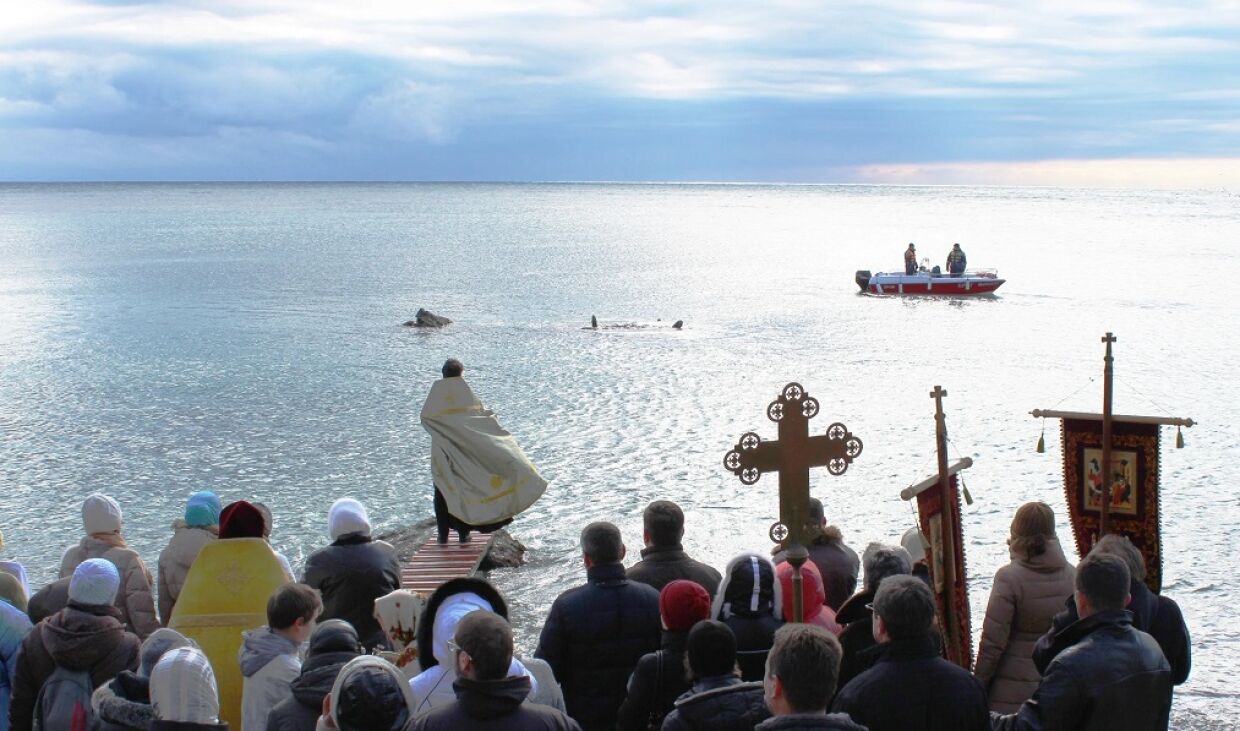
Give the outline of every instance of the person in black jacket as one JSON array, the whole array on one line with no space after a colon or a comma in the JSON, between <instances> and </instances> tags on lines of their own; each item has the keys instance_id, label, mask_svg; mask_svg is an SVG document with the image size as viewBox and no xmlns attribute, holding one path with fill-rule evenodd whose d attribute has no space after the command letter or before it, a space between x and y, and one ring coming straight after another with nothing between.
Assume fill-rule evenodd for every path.
<instances>
[{"instance_id":1,"label":"person in black jacket","mask_svg":"<svg viewBox=\"0 0 1240 731\"><path fill-rule=\"evenodd\" d=\"M672 708L677 698L690 689L690 683L685 672L685 648L689 630L699 622L709 618L711 609L710 596L703 587L694 581L679 579L666 585L660 593L659 604L663 628L662 647L655 652L644 655L639 661L627 684L627 695L618 712L617 728L621 731L640 731L657 726Z\"/></svg>"},{"instance_id":2,"label":"person in black jacket","mask_svg":"<svg viewBox=\"0 0 1240 731\"><path fill-rule=\"evenodd\" d=\"M845 713L871 731L989 731L990 718L986 691L979 680L966 670L943 659L933 638L935 623L935 599L925 583L913 576L893 576L882 581L873 601L874 629L881 653L874 666L859 675L841 689L832 706L833 711Z\"/></svg>"},{"instance_id":3,"label":"person in black jacket","mask_svg":"<svg viewBox=\"0 0 1240 731\"><path fill-rule=\"evenodd\" d=\"M691 689L676 700L674 708L662 724L662 731L748 731L771 715L765 704L762 682L745 683L738 676L736 661L736 637L727 625L714 619L697 622L689 633L687 644L687 663L693 681Z\"/></svg>"},{"instance_id":4,"label":"person in black jacket","mask_svg":"<svg viewBox=\"0 0 1240 731\"><path fill-rule=\"evenodd\" d=\"M361 654L362 650L356 630L346 622L339 620L327 620L317 625L309 640L307 654L299 675L291 684L292 696L274 706L267 716L266 731L314 731L323 705L323 698L329 695L336 678L345 664Z\"/></svg>"},{"instance_id":5,"label":"person in black jacket","mask_svg":"<svg viewBox=\"0 0 1240 731\"><path fill-rule=\"evenodd\" d=\"M825 604L834 611L838 611L845 601L855 593L860 566L860 562L856 552L844 543L840 529L827 523L822 502L815 498L810 498L810 521L816 528L807 548L810 560L817 566L822 577L826 596ZM773 561L777 566L786 560L786 554L780 551L775 554Z\"/></svg>"},{"instance_id":6,"label":"person in black jacket","mask_svg":"<svg viewBox=\"0 0 1240 731\"><path fill-rule=\"evenodd\" d=\"M588 731L614 728L618 710L625 696L626 684L640 657L659 648L660 637L659 593L648 585L627 580L622 562L625 552L619 529L610 523L596 522L586 526L581 535L582 552L588 580L585 585L564 592L553 603L541 632L535 656L548 662L562 687L569 715Z\"/></svg>"},{"instance_id":7,"label":"person in black jacket","mask_svg":"<svg viewBox=\"0 0 1240 731\"><path fill-rule=\"evenodd\" d=\"M855 677L873 665L880 651L875 650L876 642L873 634L872 613L870 607L880 583L889 576L906 575L912 573L912 559L904 548L872 543L863 551L864 589L845 602L837 613L836 622L844 628L839 638L843 653L839 676L839 687L843 688Z\"/></svg>"},{"instance_id":8,"label":"person in black jacket","mask_svg":"<svg viewBox=\"0 0 1240 731\"><path fill-rule=\"evenodd\" d=\"M1133 616L1132 623L1135 628L1151 635L1158 643L1171 667L1173 684L1178 685L1186 681L1191 669L1191 642L1189 632L1178 605L1170 598L1155 594L1145 585L1146 571L1144 559L1140 551L1127 537L1110 533L1099 540L1091 552L1114 555L1124 560L1130 571L1130 600L1126 608ZM1079 619L1074 595L1066 601L1066 609L1055 616L1051 628L1038 642L1034 650L1033 659L1038 671L1044 675L1049 664L1064 647L1065 636L1061 631Z\"/></svg>"},{"instance_id":9,"label":"person in black jacket","mask_svg":"<svg viewBox=\"0 0 1240 731\"><path fill-rule=\"evenodd\" d=\"M736 636L738 663L744 681L757 681L763 678L766 660L775 632L782 624L782 590L773 565L757 553L743 553L730 561L712 607L712 618L726 623Z\"/></svg>"},{"instance_id":10,"label":"person in black jacket","mask_svg":"<svg viewBox=\"0 0 1240 731\"><path fill-rule=\"evenodd\" d=\"M684 534L684 514L673 501L660 500L648 504L643 513L643 538L645 546L641 552L642 560L626 571L629 580L645 583L660 591L670 582L677 579L686 579L699 583L712 598L717 591L721 578L720 573L712 567L691 558L684 552L681 542Z\"/></svg>"},{"instance_id":11,"label":"person in black jacket","mask_svg":"<svg viewBox=\"0 0 1240 731\"><path fill-rule=\"evenodd\" d=\"M364 506L350 498L341 498L332 505L328 515L329 533L334 543L311 554L306 563L302 582L320 591L324 609L319 620L342 619L354 627L368 652L377 647L386 646L386 637L374 617L374 600L400 588L400 567L395 550L389 543L372 540L370 524Z\"/></svg>"},{"instance_id":12,"label":"person in black jacket","mask_svg":"<svg viewBox=\"0 0 1240 731\"><path fill-rule=\"evenodd\" d=\"M1172 695L1171 668L1154 638L1132 626L1132 615L1123 609L1129 598L1130 574L1124 560L1109 554L1092 552L1076 567L1076 603L1081 619L1061 630L1055 641L1064 648L1049 664L1037 689L1016 714L993 717L995 731L1048 731L1062 729L1087 729L1091 731L1165 731L1168 727Z\"/></svg>"},{"instance_id":13,"label":"person in black jacket","mask_svg":"<svg viewBox=\"0 0 1240 731\"><path fill-rule=\"evenodd\" d=\"M523 675L509 676L509 668L513 658L513 642L511 628L505 619L492 612L476 611L468 614L458 623L453 641L456 680L453 685L457 698L455 702L440 706L423 715L410 720L403 731L580 731L581 726L561 712L544 705L524 702L531 691L530 679Z\"/></svg>"}]
</instances>

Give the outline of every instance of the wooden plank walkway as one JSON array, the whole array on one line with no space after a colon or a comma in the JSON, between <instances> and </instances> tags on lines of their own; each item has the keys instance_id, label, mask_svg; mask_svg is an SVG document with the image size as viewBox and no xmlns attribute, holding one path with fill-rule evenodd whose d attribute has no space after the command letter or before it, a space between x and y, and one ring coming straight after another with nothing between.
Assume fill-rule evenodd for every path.
<instances>
[{"instance_id":1,"label":"wooden plank walkway","mask_svg":"<svg viewBox=\"0 0 1240 731\"><path fill-rule=\"evenodd\" d=\"M474 534L470 542L462 544L455 540L455 534L447 544L439 544L434 530L431 534L402 568L402 588L414 591L427 597L441 584L451 579L471 576L476 573L491 544L492 536Z\"/></svg>"}]
</instances>

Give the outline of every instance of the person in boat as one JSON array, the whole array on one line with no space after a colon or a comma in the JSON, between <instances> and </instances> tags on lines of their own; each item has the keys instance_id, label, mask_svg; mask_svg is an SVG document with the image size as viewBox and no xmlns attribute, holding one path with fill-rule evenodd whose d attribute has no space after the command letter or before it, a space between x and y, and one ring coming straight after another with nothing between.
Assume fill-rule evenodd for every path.
<instances>
[{"instance_id":1,"label":"person in boat","mask_svg":"<svg viewBox=\"0 0 1240 731\"><path fill-rule=\"evenodd\" d=\"M946 268L951 275L958 276L963 274L965 270L967 261L966 256L961 248L959 243L955 243L946 260Z\"/></svg>"},{"instance_id":2,"label":"person in boat","mask_svg":"<svg viewBox=\"0 0 1240 731\"><path fill-rule=\"evenodd\" d=\"M917 265L915 245L911 241L904 254L905 275L911 275L916 273L918 268Z\"/></svg>"},{"instance_id":3,"label":"person in boat","mask_svg":"<svg viewBox=\"0 0 1240 731\"><path fill-rule=\"evenodd\" d=\"M463 378L464 367L458 359L448 359L441 368L442 378L434 383L421 411L421 423L431 437L431 464L434 489L434 505L439 543L446 543L450 529L457 531L459 542L467 542L471 530L488 533L507 525L517 515L534 503L545 491L547 484L510 434L499 423L494 412L484 407Z\"/></svg>"}]
</instances>

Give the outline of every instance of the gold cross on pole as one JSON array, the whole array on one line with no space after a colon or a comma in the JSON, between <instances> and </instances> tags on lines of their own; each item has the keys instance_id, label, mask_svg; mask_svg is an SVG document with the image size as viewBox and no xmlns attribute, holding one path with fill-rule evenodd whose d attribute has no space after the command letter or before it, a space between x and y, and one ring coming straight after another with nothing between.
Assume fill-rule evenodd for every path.
<instances>
[{"instance_id":1,"label":"gold cross on pole","mask_svg":"<svg viewBox=\"0 0 1240 731\"><path fill-rule=\"evenodd\" d=\"M800 568L807 556L806 550L809 507L809 468L825 466L832 475L841 476L863 449L862 441L851 433L842 423L832 423L823 435L809 436L808 420L819 414L820 404L797 383L789 383L767 409L767 417L778 424L778 440L765 442L754 432L745 433L724 458L724 467L747 485L755 484L763 473L776 472L779 476L780 518L769 530L770 539L787 550L789 563L794 566L794 606L796 621L801 621Z\"/></svg>"}]
</instances>

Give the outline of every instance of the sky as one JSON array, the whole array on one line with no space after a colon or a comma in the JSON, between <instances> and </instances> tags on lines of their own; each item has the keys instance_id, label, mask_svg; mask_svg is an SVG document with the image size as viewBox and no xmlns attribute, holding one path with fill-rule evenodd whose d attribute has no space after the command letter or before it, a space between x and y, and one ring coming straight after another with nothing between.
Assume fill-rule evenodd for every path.
<instances>
[{"instance_id":1,"label":"sky","mask_svg":"<svg viewBox=\"0 0 1240 731\"><path fill-rule=\"evenodd\" d=\"M1240 0L1043 0L1039 2L724 0L0 0L0 180L271 180L710 181L820 183L986 184L1240 189Z\"/></svg>"}]
</instances>

